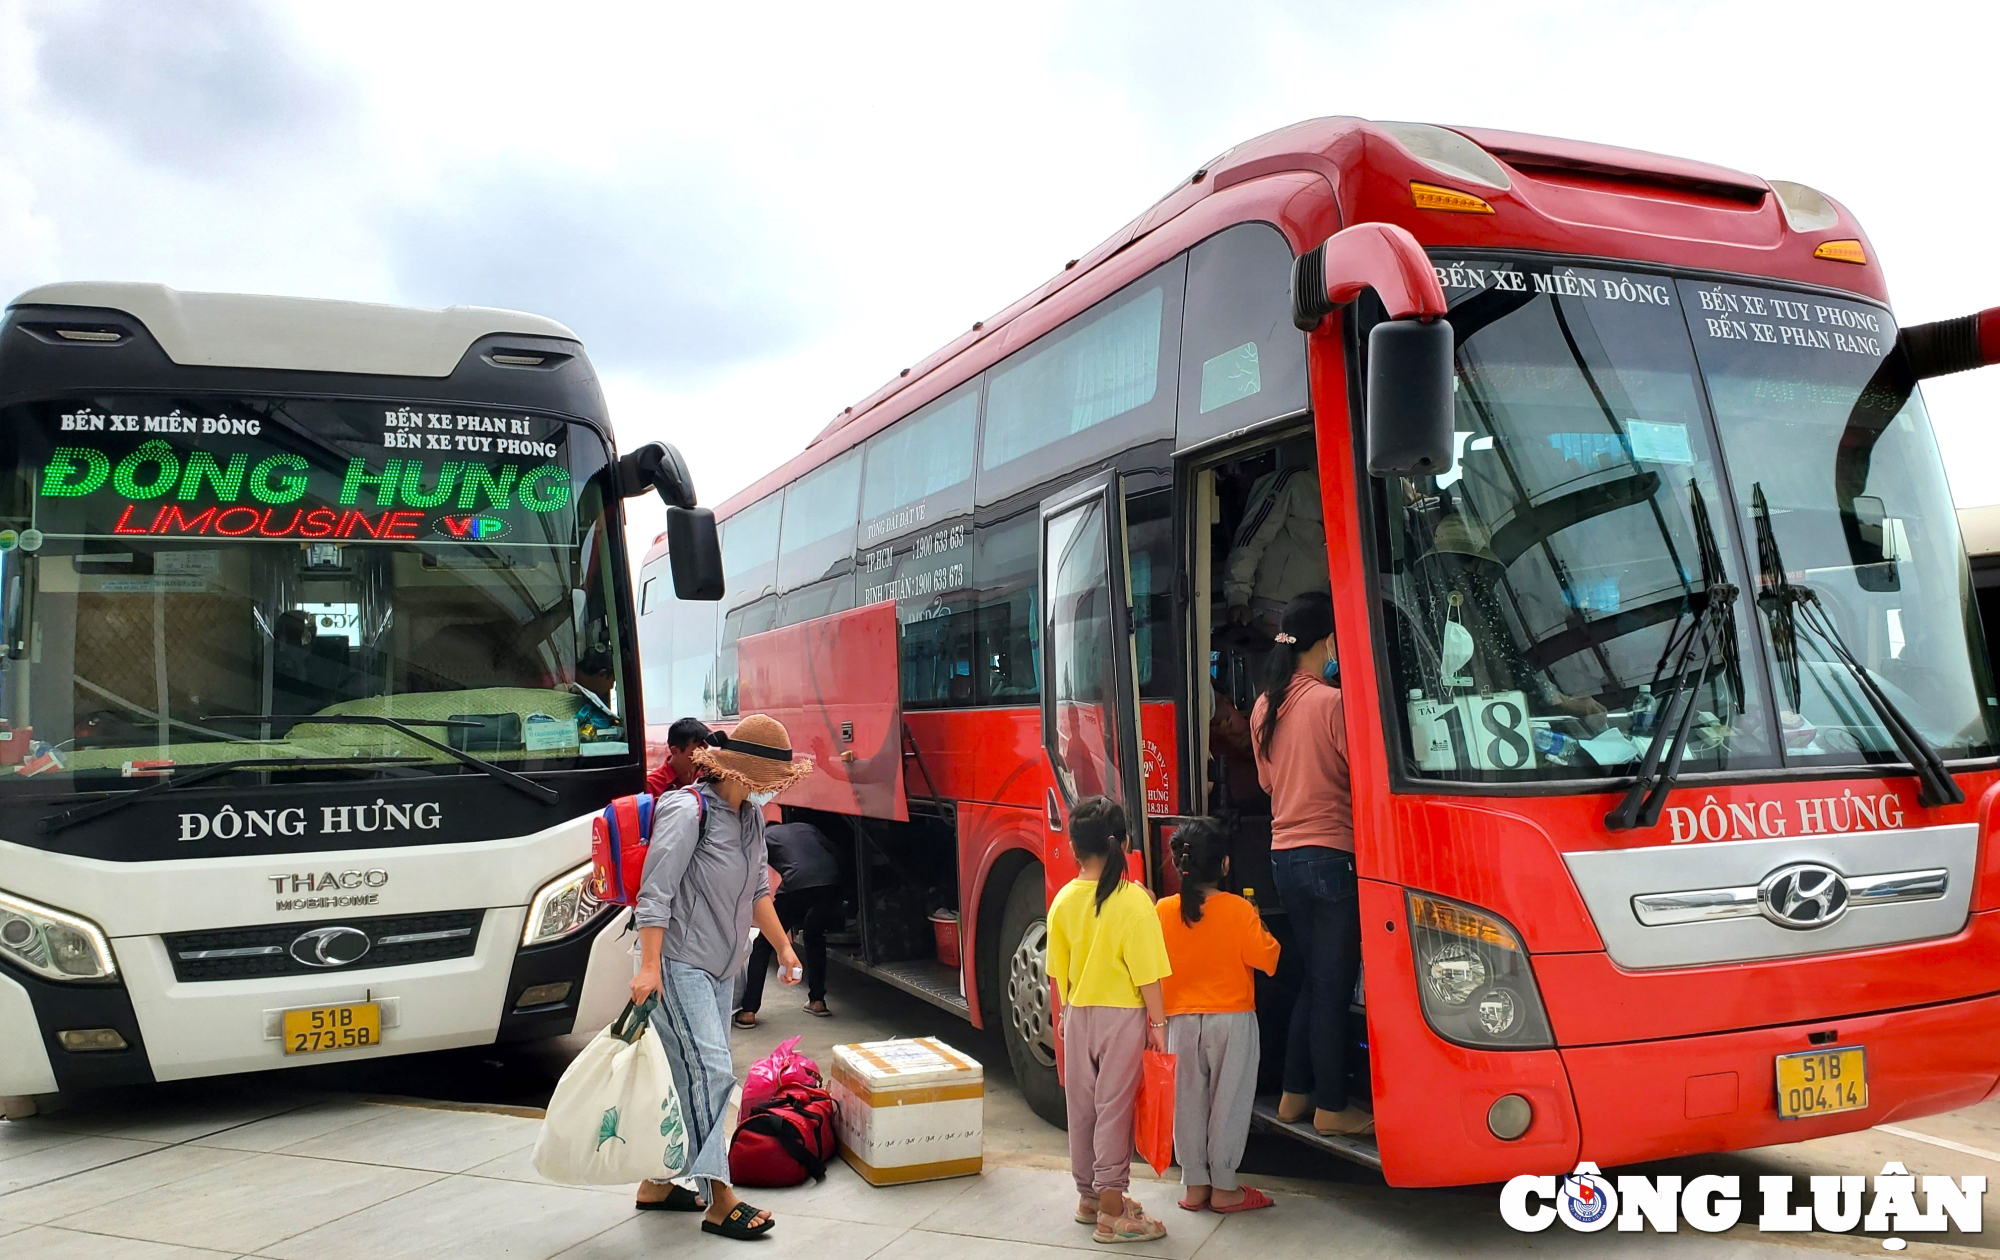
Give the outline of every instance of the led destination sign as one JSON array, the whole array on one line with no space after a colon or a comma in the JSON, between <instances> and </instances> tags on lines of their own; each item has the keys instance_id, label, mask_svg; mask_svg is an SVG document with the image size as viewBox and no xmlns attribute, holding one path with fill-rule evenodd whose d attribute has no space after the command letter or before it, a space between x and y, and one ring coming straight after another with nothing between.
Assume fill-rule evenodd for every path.
<instances>
[{"instance_id":1,"label":"led destination sign","mask_svg":"<svg viewBox=\"0 0 2000 1260\"><path fill-rule=\"evenodd\" d=\"M40 427L49 442L39 460L32 460L35 526L48 537L201 537L492 544L511 537L537 542L566 541L574 534L566 425L552 419L393 410L318 401L219 408L215 414L148 414L138 407L101 412L71 405L46 415Z\"/></svg>"}]
</instances>

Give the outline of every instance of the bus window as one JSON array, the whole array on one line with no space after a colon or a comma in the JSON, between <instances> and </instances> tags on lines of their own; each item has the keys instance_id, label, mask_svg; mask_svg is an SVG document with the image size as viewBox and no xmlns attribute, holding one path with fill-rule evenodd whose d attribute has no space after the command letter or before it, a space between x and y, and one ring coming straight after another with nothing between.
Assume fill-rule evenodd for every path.
<instances>
[{"instance_id":1,"label":"bus window","mask_svg":"<svg viewBox=\"0 0 2000 1260\"><path fill-rule=\"evenodd\" d=\"M846 611L856 606L856 578L853 573L846 573L788 591L781 599L776 625L789 625Z\"/></svg>"},{"instance_id":2,"label":"bus window","mask_svg":"<svg viewBox=\"0 0 2000 1260\"><path fill-rule=\"evenodd\" d=\"M893 598L900 627L903 704L908 708L932 708L974 701L970 526L979 383L974 381L889 428L868 442L863 486L860 602L865 605Z\"/></svg>"},{"instance_id":3,"label":"bus window","mask_svg":"<svg viewBox=\"0 0 2000 1260\"><path fill-rule=\"evenodd\" d=\"M1178 258L1148 274L1062 328L1049 333L990 373L977 493L978 503L987 504L1107 455L1173 433L1174 389L1162 387L1162 363L1171 371L1176 359L1184 261Z\"/></svg>"},{"instance_id":4,"label":"bus window","mask_svg":"<svg viewBox=\"0 0 2000 1260\"><path fill-rule=\"evenodd\" d=\"M1266 421L1303 412L1307 407L1304 338L1291 321L1290 280L1293 255L1282 233L1267 224L1238 224L1190 250L1180 363L1177 445L1183 448Z\"/></svg>"},{"instance_id":5,"label":"bus window","mask_svg":"<svg viewBox=\"0 0 2000 1260\"><path fill-rule=\"evenodd\" d=\"M1785 758L1788 765L1851 764L1899 760L1896 743L1839 658L1851 652L1924 739L1946 757L1990 756L1995 746L1993 690L1965 557L1957 548L1918 548L1911 538L1952 519L1950 489L1915 380L1899 367L1894 317L1873 304L1767 288L1682 280L1679 287L1732 477L1747 548L1758 560L1759 608L1766 619L1768 660L1777 685ZM1732 341L1745 310L1773 312L1771 340ZM1811 590L1814 604L1794 615L1779 592Z\"/></svg>"},{"instance_id":6,"label":"bus window","mask_svg":"<svg viewBox=\"0 0 2000 1260\"><path fill-rule=\"evenodd\" d=\"M971 509L979 383L975 381L876 435L868 442L861 513L863 548Z\"/></svg>"},{"instance_id":7,"label":"bus window","mask_svg":"<svg viewBox=\"0 0 2000 1260\"><path fill-rule=\"evenodd\" d=\"M776 568L782 496L775 494L731 516L719 525L719 536L728 601L735 606L771 593L775 586Z\"/></svg>"},{"instance_id":8,"label":"bus window","mask_svg":"<svg viewBox=\"0 0 2000 1260\"><path fill-rule=\"evenodd\" d=\"M713 699L723 716L737 713L737 641L743 636L774 628L777 614L776 575L782 495L773 494L727 519L719 528L726 588Z\"/></svg>"},{"instance_id":9,"label":"bus window","mask_svg":"<svg viewBox=\"0 0 2000 1260\"><path fill-rule=\"evenodd\" d=\"M609 449L589 426L535 416L507 417L533 444L531 458L435 459L357 436L382 433L380 405L327 399L228 397L203 404L212 431L197 436L177 397L130 395L91 403L153 421L149 428L66 439L60 422L76 401L23 404L6 412L0 462L33 474L9 483L0 516L37 527L43 543L10 551L2 574L35 649L0 668L14 724L60 734L61 762L47 773L116 778L136 755L190 765L247 756L370 753L451 758L370 723L260 722L265 715L364 718L410 714L476 718L502 732L492 756L528 764L628 756L622 617L612 575L621 562L610 534Z\"/></svg>"},{"instance_id":10,"label":"bus window","mask_svg":"<svg viewBox=\"0 0 2000 1260\"><path fill-rule=\"evenodd\" d=\"M1124 802L1123 778L1118 761L1118 690L1111 672L1124 650L1111 601L1113 588L1106 582L1108 570L1106 509L1102 499L1092 499L1049 519L1044 578L1052 601L1050 623L1054 730L1053 761L1068 803L1093 795L1105 795Z\"/></svg>"},{"instance_id":11,"label":"bus window","mask_svg":"<svg viewBox=\"0 0 2000 1260\"><path fill-rule=\"evenodd\" d=\"M638 634L644 701L644 719L648 726L665 726L681 715L674 712L672 682L672 620L669 606L659 598L670 586L666 559L656 560L642 572Z\"/></svg>"},{"instance_id":12,"label":"bus window","mask_svg":"<svg viewBox=\"0 0 2000 1260\"><path fill-rule=\"evenodd\" d=\"M824 464L791 485L786 492L776 579L780 590L788 591L814 583L835 573L852 570L861 466L860 453L851 451Z\"/></svg>"},{"instance_id":13,"label":"bus window","mask_svg":"<svg viewBox=\"0 0 2000 1260\"><path fill-rule=\"evenodd\" d=\"M1039 544L1037 514L1030 510L999 523L976 526L972 575L977 585L974 637L976 692L980 703L1018 702L1039 695L1036 577Z\"/></svg>"},{"instance_id":14,"label":"bus window","mask_svg":"<svg viewBox=\"0 0 2000 1260\"><path fill-rule=\"evenodd\" d=\"M752 604L733 609L724 614L721 627L717 666L716 691L718 705L723 716L735 716L739 713L738 645L741 639L774 629L778 624L779 601L775 595L763 598Z\"/></svg>"},{"instance_id":15,"label":"bus window","mask_svg":"<svg viewBox=\"0 0 2000 1260\"><path fill-rule=\"evenodd\" d=\"M1131 497L1125 507L1134 643L1141 699L1172 699L1176 692L1177 635L1174 596L1175 567L1173 546L1172 493L1164 490Z\"/></svg>"},{"instance_id":16,"label":"bus window","mask_svg":"<svg viewBox=\"0 0 2000 1260\"><path fill-rule=\"evenodd\" d=\"M716 662L718 606L707 602L676 601L672 604L671 659L671 717L696 716L710 721L721 715L716 685Z\"/></svg>"},{"instance_id":17,"label":"bus window","mask_svg":"<svg viewBox=\"0 0 2000 1260\"><path fill-rule=\"evenodd\" d=\"M1390 641L1409 758L1419 774L1494 781L1628 774L1654 738L1660 702L1680 679L1677 653L1707 612L1710 589L1758 590L1742 567L1715 440L1702 410L1702 384L1672 286L1657 275L1564 268L1561 284L1498 264L1469 269L1483 279L1512 273L1522 284L1447 291L1457 343L1458 460L1445 476L1385 480ZM1752 598L1740 596L1709 638L1713 662L1699 693L1684 762L1690 770L1767 768L1776 764L1772 716L1753 657ZM1603 300L1592 293L1644 293L1644 301Z\"/></svg>"}]
</instances>

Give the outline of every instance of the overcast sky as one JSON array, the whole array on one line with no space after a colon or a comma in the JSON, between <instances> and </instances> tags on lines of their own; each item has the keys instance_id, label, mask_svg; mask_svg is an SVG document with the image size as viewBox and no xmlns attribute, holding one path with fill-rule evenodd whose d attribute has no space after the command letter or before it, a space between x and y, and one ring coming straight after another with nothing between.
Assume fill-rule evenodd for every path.
<instances>
[{"instance_id":1,"label":"overcast sky","mask_svg":"<svg viewBox=\"0 0 2000 1260\"><path fill-rule=\"evenodd\" d=\"M150 279L177 286L429 304L510 306L558 318L579 332L604 378L621 441L675 440L689 457L704 502L716 503L796 450L836 412L967 326L1038 284L1228 146L1293 120L1335 113L1516 129L1662 151L1810 184L1845 202L1867 226L1905 323L2000 305L2000 253L1982 236L2000 196L1989 105L1998 20L1991 4L1538 3L1231 3L787 4L224 3L217 0L0 0L0 291L64 279ZM2000 368L1926 387L1960 504L2000 502ZM658 509L635 507L635 532L651 537Z\"/></svg>"}]
</instances>

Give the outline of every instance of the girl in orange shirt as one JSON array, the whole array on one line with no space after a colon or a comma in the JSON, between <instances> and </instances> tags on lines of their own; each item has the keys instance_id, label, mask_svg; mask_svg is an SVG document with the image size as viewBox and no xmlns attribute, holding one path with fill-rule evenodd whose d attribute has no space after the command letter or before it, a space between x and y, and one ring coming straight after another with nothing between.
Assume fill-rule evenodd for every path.
<instances>
[{"instance_id":1,"label":"girl in orange shirt","mask_svg":"<svg viewBox=\"0 0 2000 1260\"><path fill-rule=\"evenodd\" d=\"M1176 830L1171 845L1183 892L1160 901L1157 907L1172 973L1161 980L1169 1049L1176 1055L1175 1147L1184 1182L1183 1210L1231 1213L1271 1206L1272 1199L1258 1188L1239 1186L1236 1175L1246 1144L1261 1052L1252 971L1275 974L1280 948L1250 901L1217 888L1228 872L1227 835L1217 822L1202 817Z\"/></svg>"}]
</instances>

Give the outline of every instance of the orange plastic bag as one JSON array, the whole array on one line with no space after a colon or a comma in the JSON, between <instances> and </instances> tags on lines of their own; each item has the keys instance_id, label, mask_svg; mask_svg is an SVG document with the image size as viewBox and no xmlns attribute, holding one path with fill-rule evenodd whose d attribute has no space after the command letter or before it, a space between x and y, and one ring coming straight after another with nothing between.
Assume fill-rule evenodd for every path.
<instances>
[{"instance_id":1,"label":"orange plastic bag","mask_svg":"<svg viewBox=\"0 0 2000 1260\"><path fill-rule=\"evenodd\" d=\"M1167 1168L1173 1164L1176 1079L1176 1060L1175 1055L1146 1049L1143 1053L1143 1068L1136 1101L1134 1129L1136 1151L1152 1168L1157 1176L1164 1176Z\"/></svg>"}]
</instances>

